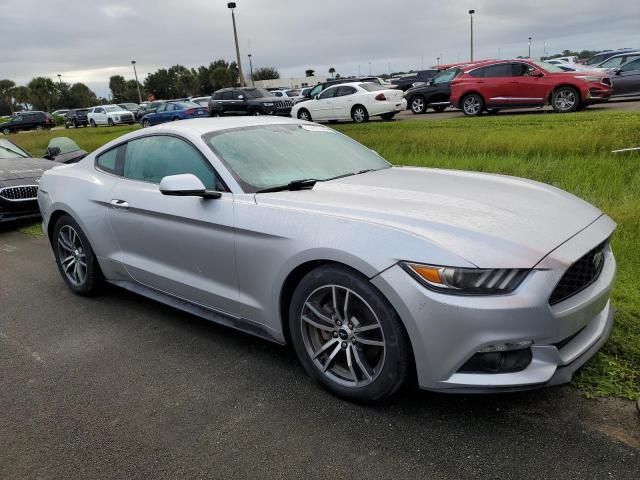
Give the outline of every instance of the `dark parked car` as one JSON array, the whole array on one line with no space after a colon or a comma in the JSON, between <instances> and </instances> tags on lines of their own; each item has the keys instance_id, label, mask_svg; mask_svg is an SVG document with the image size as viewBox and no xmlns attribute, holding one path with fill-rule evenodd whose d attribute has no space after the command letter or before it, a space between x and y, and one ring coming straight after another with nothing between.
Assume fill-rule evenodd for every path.
<instances>
[{"instance_id":1,"label":"dark parked car","mask_svg":"<svg viewBox=\"0 0 640 480\"><path fill-rule=\"evenodd\" d=\"M227 88L216 91L212 96L209 106L209 112L210 116L235 115L281 115L288 116L294 103L292 100L288 99L275 97L265 89L259 88L248 87L246 88Z\"/></svg>"},{"instance_id":2,"label":"dark parked car","mask_svg":"<svg viewBox=\"0 0 640 480\"><path fill-rule=\"evenodd\" d=\"M640 96L640 58L627 63L616 69L611 73L611 77L613 89L613 97L634 96Z\"/></svg>"},{"instance_id":3,"label":"dark parked car","mask_svg":"<svg viewBox=\"0 0 640 480\"><path fill-rule=\"evenodd\" d=\"M449 99L451 90L450 86L450 82L462 71L456 67L439 73L425 84L410 88L405 93L405 97L407 101L407 108L411 110L414 114L421 114L426 112L429 107L433 108L437 112L441 112L447 108L450 103Z\"/></svg>"},{"instance_id":4,"label":"dark parked car","mask_svg":"<svg viewBox=\"0 0 640 480\"><path fill-rule=\"evenodd\" d=\"M54 161L60 163L68 164L77 162L84 158L88 153L79 147L76 142L67 137L56 137L52 139L51 138L44 156L45 159Z\"/></svg>"},{"instance_id":5,"label":"dark parked car","mask_svg":"<svg viewBox=\"0 0 640 480\"><path fill-rule=\"evenodd\" d=\"M89 122L88 121L87 114L90 109L71 109L64 117L64 124L66 128L70 128L72 126L76 128L83 126L88 126Z\"/></svg>"},{"instance_id":6,"label":"dark parked car","mask_svg":"<svg viewBox=\"0 0 640 480\"><path fill-rule=\"evenodd\" d=\"M55 163L46 160L33 158L25 151L7 139L0 139L0 224L18 220L36 218L40 216L37 200L37 194L40 177L44 171L54 167Z\"/></svg>"},{"instance_id":7,"label":"dark parked car","mask_svg":"<svg viewBox=\"0 0 640 480\"><path fill-rule=\"evenodd\" d=\"M390 80L390 83L405 91L411 88L414 83L426 83L435 76L439 71L435 69L428 69L419 71L412 75L407 76Z\"/></svg>"},{"instance_id":8,"label":"dark parked car","mask_svg":"<svg viewBox=\"0 0 640 480\"><path fill-rule=\"evenodd\" d=\"M52 115L48 113L40 111L30 111L26 112L21 112L17 113L7 122L0 124L0 130L5 136L22 130L38 130L49 129L55 126L55 122Z\"/></svg>"},{"instance_id":9,"label":"dark parked car","mask_svg":"<svg viewBox=\"0 0 640 480\"><path fill-rule=\"evenodd\" d=\"M601 52L591 57L584 62L584 64L590 66L595 67L606 60L616 55L628 53L634 53L640 50L629 48L625 48L627 49L612 50Z\"/></svg>"},{"instance_id":10,"label":"dark parked car","mask_svg":"<svg viewBox=\"0 0 640 480\"><path fill-rule=\"evenodd\" d=\"M162 104L153 112L147 114L142 118L141 123L143 127L147 127L167 122L195 118L206 118L209 113L208 108L190 101L170 101Z\"/></svg>"}]
</instances>

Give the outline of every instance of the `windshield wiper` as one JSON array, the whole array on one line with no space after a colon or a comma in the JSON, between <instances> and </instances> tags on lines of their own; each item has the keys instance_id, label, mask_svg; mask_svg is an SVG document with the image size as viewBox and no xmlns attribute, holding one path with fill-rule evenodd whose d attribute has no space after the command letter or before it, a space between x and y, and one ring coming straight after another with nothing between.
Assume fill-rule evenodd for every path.
<instances>
[{"instance_id":1,"label":"windshield wiper","mask_svg":"<svg viewBox=\"0 0 640 480\"><path fill-rule=\"evenodd\" d=\"M293 191L300 190L304 188L314 187L313 186L316 182L324 180L314 179L301 179L292 181L287 184L263 189L256 191L256 193L265 193L283 191L289 190Z\"/></svg>"},{"instance_id":2,"label":"windshield wiper","mask_svg":"<svg viewBox=\"0 0 640 480\"><path fill-rule=\"evenodd\" d=\"M13 153L17 155L21 158L28 158L30 157L26 156L19 152L13 150L7 147L1 146L0 147L0 148L8 152Z\"/></svg>"}]
</instances>

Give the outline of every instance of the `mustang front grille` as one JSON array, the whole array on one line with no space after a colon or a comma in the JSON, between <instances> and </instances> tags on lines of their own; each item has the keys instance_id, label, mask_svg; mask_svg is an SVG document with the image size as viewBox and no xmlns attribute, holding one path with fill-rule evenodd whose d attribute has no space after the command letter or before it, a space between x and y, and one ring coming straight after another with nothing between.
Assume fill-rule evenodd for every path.
<instances>
[{"instance_id":1,"label":"mustang front grille","mask_svg":"<svg viewBox=\"0 0 640 480\"><path fill-rule=\"evenodd\" d=\"M10 201L22 201L33 200L37 199L38 187L37 185L25 185L23 186L19 186L5 187L0 189L0 198Z\"/></svg>"},{"instance_id":2,"label":"mustang front grille","mask_svg":"<svg viewBox=\"0 0 640 480\"><path fill-rule=\"evenodd\" d=\"M556 286L549 300L550 305L556 304L580 292L596 281L602 270L604 263L604 249L607 242L603 242L582 257L569 267Z\"/></svg>"}]
</instances>

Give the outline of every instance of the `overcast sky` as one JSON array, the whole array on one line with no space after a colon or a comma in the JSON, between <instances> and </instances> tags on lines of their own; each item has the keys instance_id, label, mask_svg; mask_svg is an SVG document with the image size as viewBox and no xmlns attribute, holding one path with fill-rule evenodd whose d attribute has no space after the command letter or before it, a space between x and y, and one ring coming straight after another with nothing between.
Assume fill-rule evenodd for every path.
<instances>
[{"instance_id":1,"label":"overcast sky","mask_svg":"<svg viewBox=\"0 0 640 480\"><path fill-rule=\"evenodd\" d=\"M432 66L440 55L446 64L469 58L469 9L474 7L475 58L508 58L527 54L527 37L533 37L532 56L543 56L545 41L547 51L640 47L640 0L597 1L593 0L395 0L238 0L236 13L243 67L247 71L247 53L252 52L255 67L276 66L283 77L303 76L305 69L312 68L323 75L332 65L341 75L368 74L370 61L373 74L396 71ZM108 94L108 77L117 73L132 78L131 59L137 60L140 80L157 68L180 64L190 67L205 64L220 58L235 60L235 54L230 13L224 0L0 0L0 19L3 47L0 51L0 77L24 83L37 74L56 78L59 72L67 82L84 81L100 95Z\"/></svg>"}]
</instances>

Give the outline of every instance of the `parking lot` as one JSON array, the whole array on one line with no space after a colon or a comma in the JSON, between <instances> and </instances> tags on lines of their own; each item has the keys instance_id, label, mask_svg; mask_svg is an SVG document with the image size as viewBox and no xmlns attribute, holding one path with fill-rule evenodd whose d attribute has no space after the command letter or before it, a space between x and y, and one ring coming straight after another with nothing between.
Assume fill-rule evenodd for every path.
<instances>
[{"instance_id":1,"label":"parking lot","mask_svg":"<svg viewBox=\"0 0 640 480\"><path fill-rule=\"evenodd\" d=\"M5 478L413 478L636 478L640 467L640 439L638 417L631 402L585 400L569 387L507 395L485 396L449 396L411 390L385 406L367 407L346 403L319 389L304 373L290 350L202 320L115 288L107 288L98 298L75 297L61 281L44 238L6 229L0 232L0 376L4 379L0 402L0 477Z\"/></svg>"}]
</instances>

